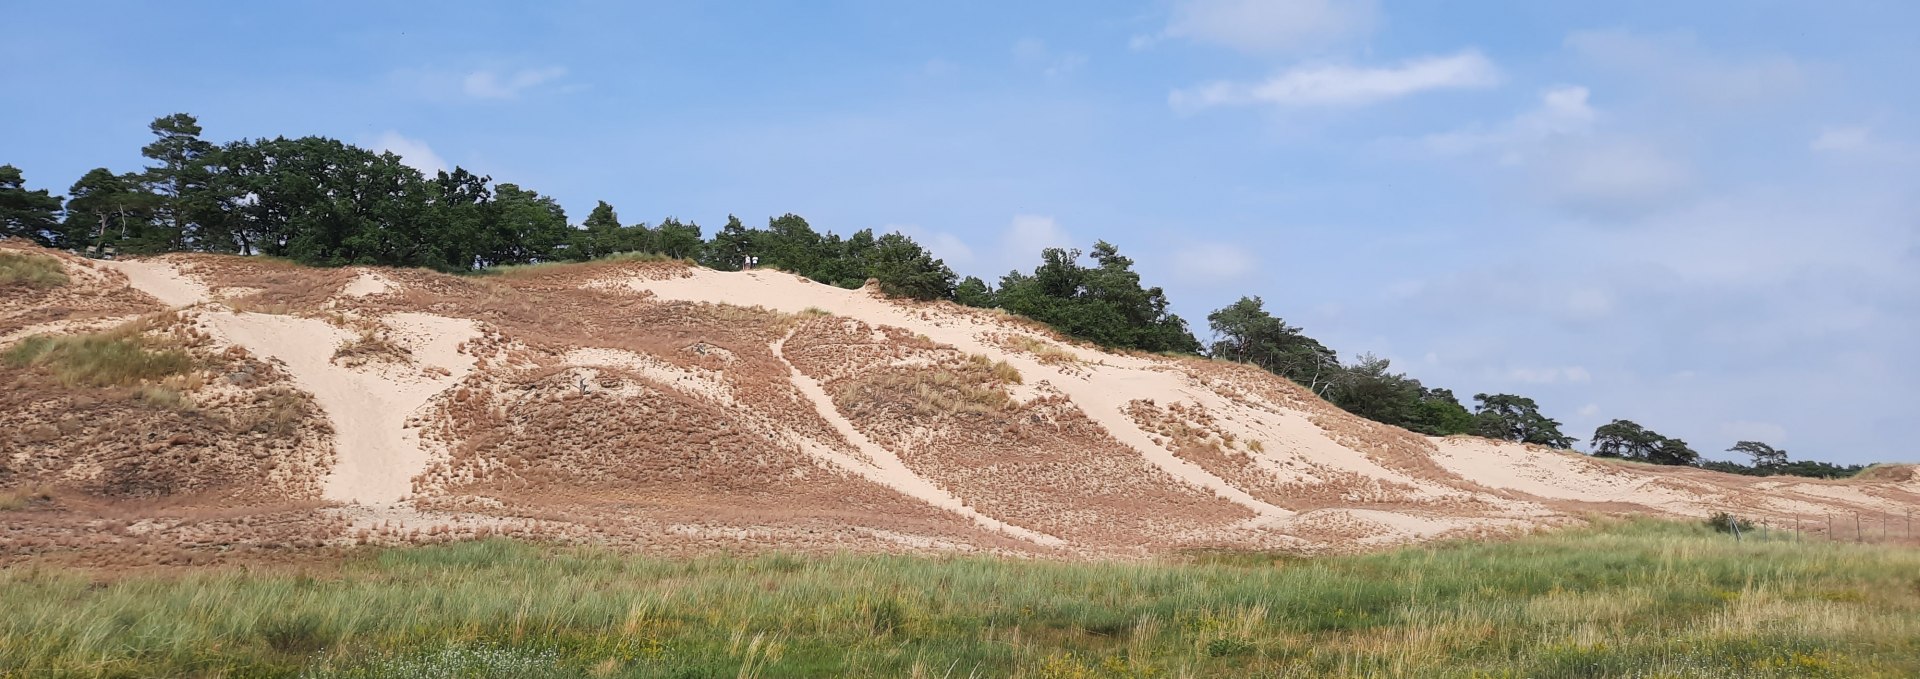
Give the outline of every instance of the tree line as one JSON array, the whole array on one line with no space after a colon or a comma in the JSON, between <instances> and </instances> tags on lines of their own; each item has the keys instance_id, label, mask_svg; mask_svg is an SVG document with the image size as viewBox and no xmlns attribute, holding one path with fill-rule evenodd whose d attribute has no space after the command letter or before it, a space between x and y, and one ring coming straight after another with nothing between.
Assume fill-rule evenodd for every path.
<instances>
[{"instance_id":1,"label":"tree line","mask_svg":"<svg viewBox=\"0 0 1920 679\"><path fill-rule=\"evenodd\" d=\"M1352 414L1430 435L1467 434L1570 450L1575 442L1533 399L1513 394L1474 394L1471 410L1452 393L1392 370L1389 360L1363 353L1350 362L1265 309L1261 297L1246 297L1207 315L1213 341L1204 345L1175 313L1161 288L1144 286L1130 259L1103 240L1087 251L1047 247L1032 272L1010 271L995 284L971 276L961 279L943 262L906 235L860 230L847 237L818 231L797 214L769 218L766 228L750 228L733 215L708 238L699 224L668 217L655 224L621 222L613 206L602 201L576 226L553 198L456 167L427 176L389 152L376 152L324 137L253 139L217 144L204 140L197 119L183 112L158 118L148 126L154 138L140 150L148 165L131 173L94 168L73 183L64 197L26 188L19 168L0 165L0 234L76 251L107 248L134 255L181 251L268 255L319 266L370 265L421 267L457 273L510 265L592 260L620 253L655 253L731 272L755 256L759 264L850 289L874 280L889 295L1006 310L1047 324L1067 335L1111 348L1200 355L1249 363L1290 379ZM1693 465L1747 474L1845 475L1859 468L1791 461L1764 443L1743 441L1730 450L1751 455L1753 465L1704 461L1686 445L1621 419L1595 430L1592 454L1662 464Z\"/></svg>"}]
</instances>

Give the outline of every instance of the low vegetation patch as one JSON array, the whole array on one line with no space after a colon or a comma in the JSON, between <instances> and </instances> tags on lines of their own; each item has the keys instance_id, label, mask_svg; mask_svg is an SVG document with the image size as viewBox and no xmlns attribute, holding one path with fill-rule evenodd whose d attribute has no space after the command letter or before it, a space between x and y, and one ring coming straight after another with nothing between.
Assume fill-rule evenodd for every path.
<instances>
[{"instance_id":1,"label":"low vegetation patch","mask_svg":"<svg viewBox=\"0 0 1920 679\"><path fill-rule=\"evenodd\" d=\"M1006 344L1009 348L1031 354L1041 363L1047 365L1076 365L1083 363L1076 353L1026 335L1013 335L1007 339Z\"/></svg>"},{"instance_id":2,"label":"low vegetation patch","mask_svg":"<svg viewBox=\"0 0 1920 679\"><path fill-rule=\"evenodd\" d=\"M1909 677L1920 673L1920 551L1752 536L1741 542L1697 523L1629 522L1495 543L1455 543L1367 555L1308 559L1267 554L1211 553L1145 563L1068 563L1004 559L853 555L726 557L668 560L601 550L490 541L366 552L338 567L153 573L108 577L25 566L0 570L0 589L10 611L0 622L0 675L382 677L386 676L1143 677Z\"/></svg>"},{"instance_id":3,"label":"low vegetation patch","mask_svg":"<svg viewBox=\"0 0 1920 679\"><path fill-rule=\"evenodd\" d=\"M836 400L842 403L883 402L905 398L917 414L925 415L997 412L1015 407L1016 403L1003 386L1023 383L1019 371L1009 364L978 355L969 355L966 360L953 364L876 375L850 382L837 389Z\"/></svg>"},{"instance_id":4,"label":"low vegetation patch","mask_svg":"<svg viewBox=\"0 0 1920 679\"><path fill-rule=\"evenodd\" d=\"M651 252L620 252L585 261L555 261L521 264L498 265L472 271L472 275L514 277L522 277L555 272L570 267L575 268L597 264L627 263L675 262L687 265L694 265L693 260L673 257L664 254Z\"/></svg>"},{"instance_id":5,"label":"low vegetation patch","mask_svg":"<svg viewBox=\"0 0 1920 679\"><path fill-rule=\"evenodd\" d=\"M194 364L186 352L170 345L167 341L146 336L143 332L144 324L134 323L98 333L70 335L38 335L24 339L0 355L9 365L50 370L63 384L101 387L134 386L187 372Z\"/></svg>"},{"instance_id":6,"label":"low vegetation patch","mask_svg":"<svg viewBox=\"0 0 1920 679\"><path fill-rule=\"evenodd\" d=\"M332 356L333 361L349 367L356 367L375 361L382 361L405 364L412 360L411 350L393 341L386 333L373 329L363 329L358 336L338 346Z\"/></svg>"},{"instance_id":7,"label":"low vegetation patch","mask_svg":"<svg viewBox=\"0 0 1920 679\"><path fill-rule=\"evenodd\" d=\"M67 284L69 280L62 265L56 258L40 254L0 250L0 287L19 285L35 289L49 289Z\"/></svg>"}]
</instances>

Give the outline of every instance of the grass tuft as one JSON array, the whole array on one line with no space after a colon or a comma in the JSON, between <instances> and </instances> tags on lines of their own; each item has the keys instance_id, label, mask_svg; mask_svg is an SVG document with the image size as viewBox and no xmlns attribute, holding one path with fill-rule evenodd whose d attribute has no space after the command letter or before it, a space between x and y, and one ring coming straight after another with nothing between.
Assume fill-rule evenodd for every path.
<instances>
[{"instance_id":1,"label":"grass tuft","mask_svg":"<svg viewBox=\"0 0 1920 679\"><path fill-rule=\"evenodd\" d=\"M4 352L0 357L14 367L31 367L49 370L64 384L102 387L133 386L186 372L192 368L192 360L186 352L168 345L165 341L147 337L142 332L144 324L132 323L113 329L96 333L57 336L39 335L26 338Z\"/></svg>"},{"instance_id":2,"label":"grass tuft","mask_svg":"<svg viewBox=\"0 0 1920 679\"><path fill-rule=\"evenodd\" d=\"M36 289L49 289L67 284L69 280L60 261L56 258L40 254L0 250L0 287L19 285Z\"/></svg>"}]
</instances>

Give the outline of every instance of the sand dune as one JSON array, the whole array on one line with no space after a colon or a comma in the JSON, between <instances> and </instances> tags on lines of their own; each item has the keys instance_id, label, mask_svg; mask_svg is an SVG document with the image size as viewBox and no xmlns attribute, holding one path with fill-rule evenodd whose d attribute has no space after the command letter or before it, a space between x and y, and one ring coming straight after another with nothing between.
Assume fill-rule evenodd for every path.
<instances>
[{"instance_id":1,"label":"sand dune","mask_svg":"<svg viewBox=\"0 0 1920 679\"><path fill-rule=\"evenodd\" d=\"M801 548L1127 555L1199 546L1336 551L1565 525L1598 513L1696 516L1727 510L1779 524L1823 524L1822 515L1899 515L1920 505L1920 483L1907 468L1875 480L1760 479L1631 464L1471 437L1429 438L1351 417L1280 378L1234 363L1099 351L998 312L887 299L874 289L844 290L773 271L725 273L673 264L619 263L542 267L499 278L460 278L410 270L318 270L217 256L170 256L105 264L73 262L91 272L82 284L104 292L128 287L184 314L203 355L246 355L269 363L315 403L331 433L332 463L315 472L320 502L367 506L344 530L402 540L459 531L520 531L665 549ZM46 312L31 327L57 330L87 320Z\"/></svg>"}]
</instances>

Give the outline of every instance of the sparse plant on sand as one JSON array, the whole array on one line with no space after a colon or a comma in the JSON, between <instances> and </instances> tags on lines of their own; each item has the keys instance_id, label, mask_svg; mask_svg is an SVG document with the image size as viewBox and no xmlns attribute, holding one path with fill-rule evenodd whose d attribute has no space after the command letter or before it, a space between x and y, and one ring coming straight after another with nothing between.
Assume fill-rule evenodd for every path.
<instances>
[{"instance_id":1,"label":"sparse plant on sand","mask_svg":"<svg viewBox=\"0 0 1920 679\"><path fill-rule=\"evenodd\" d=\"M1025 335L1012 335L1004 342L1008 348L1033 355L1043 365L1080 365L1082 361L1077 354L1045 341Z\"/></svg>"},{"instance_id":2,"label":"sparse plant on sand","mask_svg":"<svg viewBox=\"0 0 1920 679\"><path fill-rule=\"evenodd\" d=\"M338 346L333 353L332 360L348 367L357 367L375 361L383 361L403 364L412 361L412 353L408 348L392 340L387 333L369 328L362 330L358 336Z\"/></svg>"}]
</instances>

